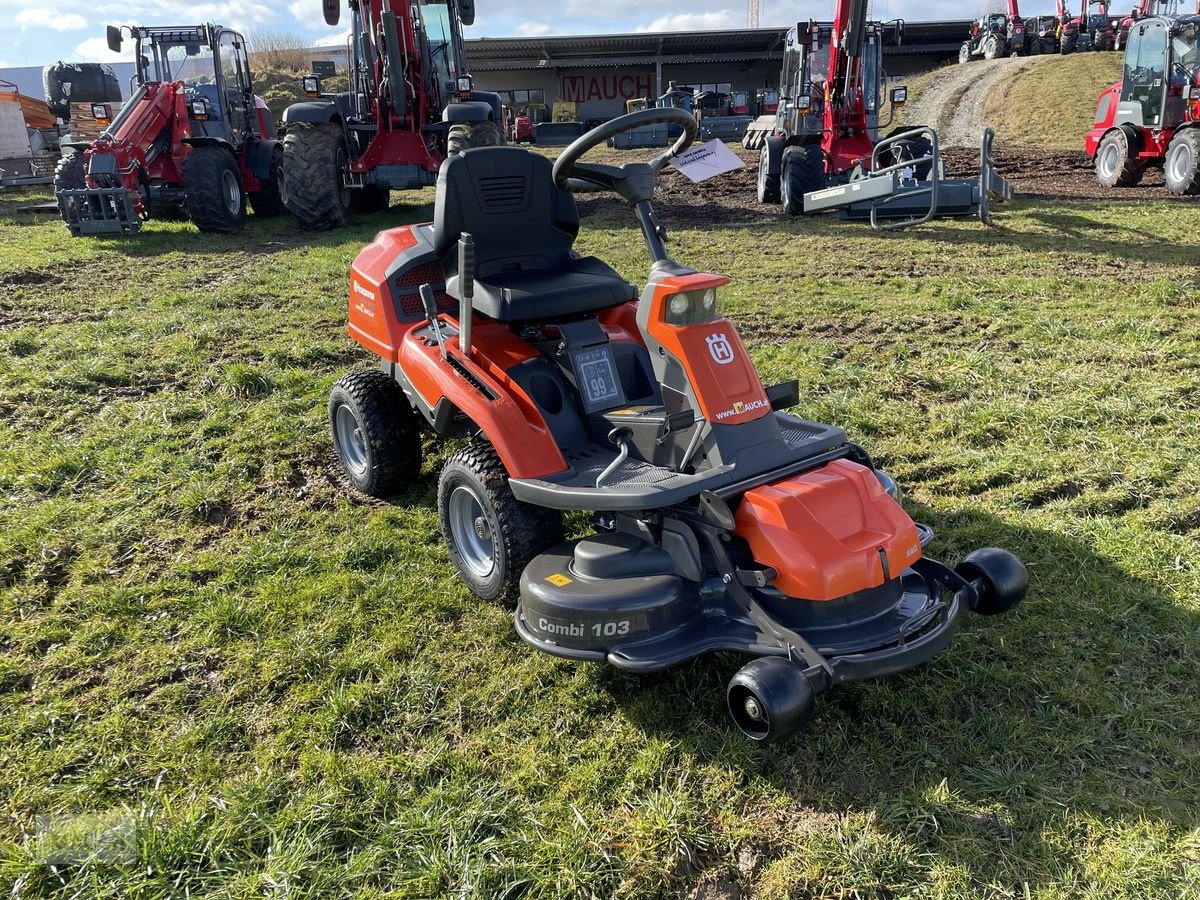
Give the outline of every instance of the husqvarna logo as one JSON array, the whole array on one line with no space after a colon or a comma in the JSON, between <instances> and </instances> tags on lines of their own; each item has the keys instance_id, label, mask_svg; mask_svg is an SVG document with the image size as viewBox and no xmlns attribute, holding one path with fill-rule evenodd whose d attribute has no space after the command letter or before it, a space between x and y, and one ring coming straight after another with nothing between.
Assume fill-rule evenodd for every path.
<instances>
[{"instance_id":1,"label":"husqvarna logo","mask_svg":"<svg viewBox=\"0 0 1200 900\"><path fill-rule=\"evenodd\" d=\"M730 363L734 360L734 354L732 346L724 332L707 335L706 340L710 354L715 362L722 365Z\"/></svg>"}]
</instances>

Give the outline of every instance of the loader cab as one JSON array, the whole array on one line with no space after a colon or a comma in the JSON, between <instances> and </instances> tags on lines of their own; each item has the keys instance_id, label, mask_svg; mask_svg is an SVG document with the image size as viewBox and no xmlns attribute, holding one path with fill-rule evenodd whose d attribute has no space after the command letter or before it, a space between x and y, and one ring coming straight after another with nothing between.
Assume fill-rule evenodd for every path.
<instances>
[{"instance_id":1,"label":"loader cab","mask_svg":"<svg viewBox=\"0 0 1200 900\"><path fill-rule=\"evenodd\" d=\"M824 107L833 87L826 84L830 67L831 27L813 23L790 28L786 38L776 122L791 135L820 137L825 127L823 120ZM861 91L869 132L874 140L878 122L882 77L882 26L871 21L863 30L859 79L849 90Z\"/></svg>"},{"instance_id":2,"label":"loader cab","mask_svg":"<svg viewBox=\"0 0 1200 900\"><path fill-rule=\"evenodd\" d=\"M1121 90L1116 120L1117 124L1128 123L1146 128L1157 129L1164 127L1164 115L1167 96L1167 68L1170 45L1170 21L1161 18L1139 20L1131 27L1125 54Z\"/></svg>"}]
</instances>

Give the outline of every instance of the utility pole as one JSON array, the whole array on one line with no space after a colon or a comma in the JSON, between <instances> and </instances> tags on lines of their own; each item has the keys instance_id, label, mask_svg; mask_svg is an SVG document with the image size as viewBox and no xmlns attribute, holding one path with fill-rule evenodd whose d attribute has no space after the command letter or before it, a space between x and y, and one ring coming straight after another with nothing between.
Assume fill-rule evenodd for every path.
<instances>
[{"instance_id":1,"label":"utility pole","mask_svg":"<svg viewBox=\"0 0 1200 900\"><path fill-rule=\"evenodd\" d=\"M748 0L748 28L758 28L760 20L760 6L761 0Z\"/></svg>"}]
</instances>

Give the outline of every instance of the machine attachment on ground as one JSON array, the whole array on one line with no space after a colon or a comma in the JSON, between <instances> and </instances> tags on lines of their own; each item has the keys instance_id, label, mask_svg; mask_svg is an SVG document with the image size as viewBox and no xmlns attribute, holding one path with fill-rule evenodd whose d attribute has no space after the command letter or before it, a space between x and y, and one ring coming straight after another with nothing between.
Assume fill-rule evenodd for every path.
<instances>
[{"instance_id":1,"label":"machine attachment on ground","mask_svg":"<svg viewBox=\"0 0 1200 900\"><path fill-rule=\"evenodd\" d=\"M893 674L920 665L947 646L967 609L989 615L1013 608L1026 593L1027 573L1015 555L995 548L976 549L952 569L924 555L934 534L903 512L897 486L841 428L788 413L802 401L796 379L764 386L734 325L720 310L728 277L700 272L671 259L651 202L657 175L698 136L697 122L685 109L643 109L594 128L564 150L556 161L512 147L476 148L448 158L440 168L433 223L390 228L359 253L350 273L350 335L379 358L378 371L354 371L335 384L327 407L334 443L350 483L376 496L420 487L421 431L468 437L443 465L436 495L442 533L457 574L478 597L510 605L519 637L545 653L648 673L721 649L753 657L728 682L727 701L735 725L755 741L777 741L799 730L813 714L816 696L851 681ZM580 224L573 193L613 192L627 204L639 225L652 264L642 292L603 262L572 249ZM681 129L672 146L648 161L617 166L583 162L585 154L625 129L658 124ZM565 511L591 511L593 532L566 539Z\"/></svg>"}]
</instances>

